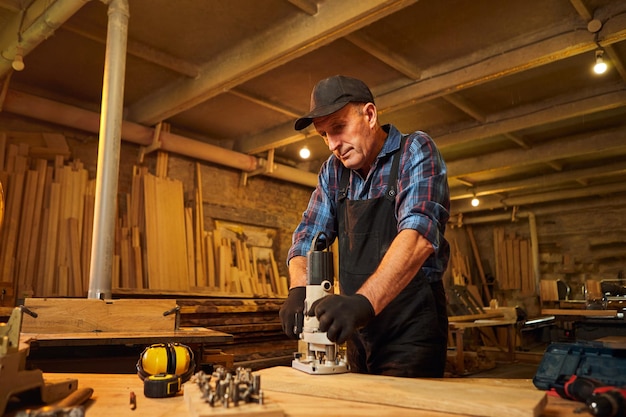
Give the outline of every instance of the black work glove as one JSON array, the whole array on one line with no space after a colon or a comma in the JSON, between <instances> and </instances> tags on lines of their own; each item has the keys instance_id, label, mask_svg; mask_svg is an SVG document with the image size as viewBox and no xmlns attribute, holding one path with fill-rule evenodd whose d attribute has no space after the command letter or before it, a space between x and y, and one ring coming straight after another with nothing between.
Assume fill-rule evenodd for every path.
<instances>
[{"instance_id":1,"label":"black work glove","mask_svg":"<svg viewBox=\"0 0 626 417\"><path fill-rule=\"evenodd\" d=\"M281 307L279 313L284 333L291 339L298 339L298 333L295 332L296 324L300 330L303 326L304 314L303 312L304 308L304 303L306 295L306 286L300 286L298 287L294 287L289 290L288 297Z\"/></svg>"},{"instance_id":2,"label":"black work glove","mask_svg":"<svg viewBox=\"0 0 626 417\"><path fill-rule=\"evenodd\" d=\"M329 295L315 301L307 313L310 316L316 316L319 321L319 330L323 332L327 332L327 336L330 341L340 344L344 343L354 331L366 325L375 315L373 307L369 301L365 296L358 294L353 295Z\"/></svg>"}]
</instances>

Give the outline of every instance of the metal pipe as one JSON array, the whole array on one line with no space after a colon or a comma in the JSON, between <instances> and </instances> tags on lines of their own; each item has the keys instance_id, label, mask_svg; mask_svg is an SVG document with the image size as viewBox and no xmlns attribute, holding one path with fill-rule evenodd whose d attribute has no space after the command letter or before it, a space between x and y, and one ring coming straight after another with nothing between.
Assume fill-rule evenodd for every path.
<instances>
[{"instance_id":1,"label":"metal pipe","mask_svg":"<svg viewBox=\"0 0 626 417\"><path fill-rule=\"evenodd\" d=\"M45 10L27 27L22 27L22 13L18 13L13 19L6 24L0 34L0 78L4 77L11 68L12 63L19 48L21 48L21 53L25 56L43 41L53 35L56 29L71 17L90 0L57 0L51 3L49 0L35 0L33 3L29 4L28 9L23 12L26 13L30 10Z\"/></svg>"},{"instance_id":2,"label":"metal pipe","mask_svg":"<svg viewBox=\"0 0 626 417\"><path fill-rule=\"evenodd\" d=\"M88 298L99 299L112 298L112 276L116 210L123 111L124 87L129 10L127 0L111 0L108 9L107 39L103 83L103 93L101 111L95 197L94 219L89 282Z\"/></svg>"},{"instance_id":3,"label":"metal pipe","mask_svg":"<svg viewBox=\"0 0 626 417\"><path fill-rule=\"evenodd\" d=\"M7 92L3 109L8 112L56 124L70 127L90 132L97 132L99 124L99 115L94 112L10 89ZM259 159L253 156L220 147L188 138L169 132L161 132L160 137L161 142L160 149L248 172L252 172L261 166ZM317 180L317 175L282 164L274 164L274 171L261 174L263 175L304 186L315 187ZM155 129L127 121L122 121L122 139L146 147L152 143Z\"/></svg>"}]
</instances>

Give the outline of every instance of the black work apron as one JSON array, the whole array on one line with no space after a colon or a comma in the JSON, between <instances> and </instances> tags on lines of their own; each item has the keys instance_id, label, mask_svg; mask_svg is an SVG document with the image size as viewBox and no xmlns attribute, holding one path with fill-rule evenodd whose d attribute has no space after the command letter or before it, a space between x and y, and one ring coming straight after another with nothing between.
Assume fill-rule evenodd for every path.
<instances>
[{"instance_id":1,"label":"black work apron","mask_svg":"<svg viewBox=\"0 0 626 417\"><path fill-rule=\"evenodd\" d=\"M366 326L353 334L347 343L347 357L352 372L414 377L442 377L445 367L447 344L447 321L445 293L441 280L430 284L419 271L406 288ZM404 136L399 150L394 153L387 189L383 197L364 200L350 200L346 198L350 172L342 166L338 203L339 277L341 294L353 295L376 269L397 234L397 222L395 214L399 160L406 140Z\"/></svg>"}]
</instances>

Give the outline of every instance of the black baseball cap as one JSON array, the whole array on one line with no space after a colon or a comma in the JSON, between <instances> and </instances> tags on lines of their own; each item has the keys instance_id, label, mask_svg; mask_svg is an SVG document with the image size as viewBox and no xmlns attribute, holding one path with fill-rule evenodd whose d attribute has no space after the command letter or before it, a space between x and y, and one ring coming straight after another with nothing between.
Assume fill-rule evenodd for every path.
<instances>
[{"instance_id":1,"label":"black baseball cap","mask_svg":"<svg viewBox=\"0 0 626 417\"><path fill-rule=\"evenodd\" d=\"M325 116L329 115L339 110L351 102L374 103L374 98L369 88L363 81L350 77L339 75L335 75L318 82L311 93L310 110L307 114L297 119L295 123L295 130L302 130L311 124L314 118Z\"/></svg>"}]
</instances>

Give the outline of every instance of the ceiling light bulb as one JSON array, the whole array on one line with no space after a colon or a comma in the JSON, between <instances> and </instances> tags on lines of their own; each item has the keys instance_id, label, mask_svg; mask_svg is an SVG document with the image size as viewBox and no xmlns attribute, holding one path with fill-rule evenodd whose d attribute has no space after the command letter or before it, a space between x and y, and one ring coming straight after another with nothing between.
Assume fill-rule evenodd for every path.
<instances>
[{"instance_id":1,"label":"ceiling light bulb","mask_svg":"<svg viewBox=\"0 0 626 417\"><path fill-rule=\"evenodd\" d=\"M18 47L11 66L16 71L22 71L25 67L25 65L23 61L23 54L21 48Z\"/></svg>"},{"instance_id":2,"label":"ceiling light bulb","mask_svg":"<svg viewBox=\"0 0 626 417\"><path fill-rule=\"evenodd\" d=\"M480 203L479 199L475 197L471 200L471 205L474 207L478 207Z\"/></svg>"},{"instance_id":3,"label":"ceiling light bulb","mask_svg":"<svg viewBox=\"0 0 626 417\"><path fill-rule=\"evenodd\" d=\"M305 146L306 147L301 148L299 152L300 157L303 159L307 159L310 157L311 153L309 149Z\"/></svg>"},{"instance_id":4,"label":"ceiling light bulb","mask_svg":"<svg viewBox=\"0 0 626 417\"><path fill-rule=\"evenodd\" d=\"M606 72L607 68L607 64L604 62L603 57L603 51L601 50L596 50L595 54L596 58L595 63L593 69L596 74L602 74Z\"/></svg>"}]
</instances>

